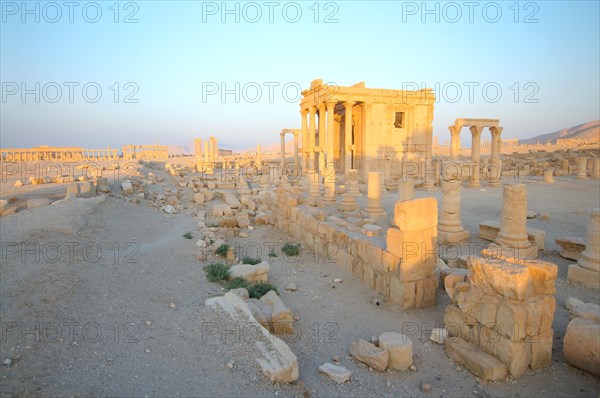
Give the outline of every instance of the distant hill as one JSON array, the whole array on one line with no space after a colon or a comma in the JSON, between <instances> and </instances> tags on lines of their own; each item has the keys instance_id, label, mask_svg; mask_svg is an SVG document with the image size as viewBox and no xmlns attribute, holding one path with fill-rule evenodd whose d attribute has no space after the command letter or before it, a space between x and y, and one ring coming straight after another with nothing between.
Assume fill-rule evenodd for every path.
<instances>
[{"instance_id":1,"label":"distant hill","mask_svg":"<svg viewBox=\"0 0 600 398\"><path fill-rule=\"evenodd\" d=\"M527 139L519 140L519 144L538 144L536 143L545 144L549 143L552 144L556 144L557 139L580 139L586 141L598 140L600 136L600 120L593 121L551 133L540 135Z\"/></svg>"}]
</instances>

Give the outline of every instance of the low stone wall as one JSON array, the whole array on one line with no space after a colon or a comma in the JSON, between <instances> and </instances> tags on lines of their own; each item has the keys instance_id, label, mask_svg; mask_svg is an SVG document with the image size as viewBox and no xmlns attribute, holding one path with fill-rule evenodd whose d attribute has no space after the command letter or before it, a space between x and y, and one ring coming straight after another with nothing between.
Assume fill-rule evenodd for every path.
<instances>
[{"instance_id":1,"label":"low stone wall","mask_svg":"<svg viewBox=\"0 0 600 398\"><path fill-rule=\"evenodd\" d=\"M298 186L288 189L278 187L275 223L277 227L318 252L320 260L333 262L346 269L368 286L395 302L401 304L405 309L424 307L434 305L437 286L437 280L435 276L435 249L427 254L434 259L420 264L414 261L401 261L401 257L389 251L367 236L347 229L348 222L338 217L328 216L317 208L303 205L302 192Z\"/></svg>"}]
</instances>

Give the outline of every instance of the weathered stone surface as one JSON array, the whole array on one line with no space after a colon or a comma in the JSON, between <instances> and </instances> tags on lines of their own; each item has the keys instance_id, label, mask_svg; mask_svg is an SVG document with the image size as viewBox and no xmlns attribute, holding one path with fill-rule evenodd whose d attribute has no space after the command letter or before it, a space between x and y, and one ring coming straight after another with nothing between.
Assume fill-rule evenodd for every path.
<instances>
[{"instance_id":1,"label":"weathered stone surface","mask_svg":"<svg viewBox=\"0 0 600 398\"><path fill-rule=\"evenodd\" d=\"M593 271L582 267L577 264L570 264L568 270L567 280L571 283L578 283L593 288L600 289L600 272Z\"/></svg>"},{"instance_id":2,"label":"weathered stone surface","mask_svg":"<svg viewBox=\"0 0 600 398\"><path fill-rule=\"evenodd\" d=\"M274 291L270 291L260 298L261 302L270 306L270 318L268 321L272 331L276 334L285 334L293 332L293 315L291 310L286 307L278 295Z\"/></svg>"},{"instance_id":3,"label":"weathered stone surface","mask_svg":"<svg viewBox=\"0 0 600 398\"><path fill-rule=\"evenodd\" d=\"M498 294L503 297L518 301L524 301L531 293L531 288L529 284L529 270L527 267L497 259L486 259L479 257L471 256L468 261L468 265L470 273L470 282L472 286L480 287L485 293L491 295Z\"/></svg>"},{"instance_id":4,"label":"weathered stone surface","mask_svg":"<svg viewBox=\"0 0 600 398\"><path fill-rule=\"evenodd\" d=\"M266 282L268 279L268 275L270 268L269 264L264 261L257 265L243 264L235 265L230 268L230 273L232 278L239 277L243 278L250 282Z\"/></svg>"},{"instance_id":5,"label":"weathered stone surface","mask_svg":"<svg viewBox=\"0 0 600 398\"><path fill-rule=\"evenodd\" d=\"M539 260L526 260L523 265L528 268L534 294L539 295L552 295L556 293L555 284L558 272L558 268L557 265L547 262Z\"/></svg>"},{"instance_id":6,"label":"weathered stone surface","mask_svg":"<svg viewBox=\"0 0 600 398\"><path fill-rule=\"evenodd\" d=\"M413 364L413 344L409 337L403 334L395 332L387 332L379 335L379 348L389 351L389 360L388 367L392 369L401 370L406 370Z\"/></svg>"},{"instance_id":7,"label":"weathered stone surface","mask_svg":"<svg viewBox=\"0 0 600 398\"><path fill-rule=\"evenodd\" d=\"M418 231L433 228L437 228L438 220L438 214L437 199L429 197L405 201L396 202L394 209L394 225L396 225L400 231Z\"/></svg>"},{"instance_id":8,"label":"weathered stone surface","mask_svg":"<svg viewBox=\"0 0 600 398\"><path fill-rule=\"evenodd\" d=\"M364 340L360 340L356 342L352 342L350 350L351 355L360 361L366 364L372 368L383 372L387 367L389 362L389 351L381 349L370 343Z\"/></svg>"},{"instance_id":9,"label":"weathered stone surface","mask_svg":"<svg viewBox=\"0 0 600 398\"><path fill-rule=\"evenodd\" d=\"M448 270L447 274L444 279L444 288L450 298L454 302L455 300L455 287L457 283L466 281L468 274L468 270L459 268L452 268Z\"/></svg>"},{"instance_id":10,"label":"weathered stone surface","mask_svg":"<svg viewBox=\"0 0 600 398\"><path fill-rule=\"evenodd\" d=\"M480 222L479 227L479 238L484 239L490 241L495 241L498 234L500 230L500 222L492 221L486 221ZM542 230L531 228L527 228L526 230L528 240L533 244L537 245L539 250L545 250L545 238L546 232Z\"/></svg>"},{"instance_id":11,"label":"weathered stone surface","mask_svg":"<svg viewBox=\"0 0 600 398\"><path fill-rule=\"evenodd\" d=\"M559 253L561 257L574 260L578 260L585 249L585 241L583 238L573 237L565 237L563 238L556 238L555 243L561 247L561 251Z\"/></svg>"},{"instance_id":12,"label":"weathered stone surface","mask_svg":"<svg viewBox=\"0 0 600 398\"><path fill-rule=\"evenodd\" d=\"M444 344L448 334L447 335L447 330L444 328L433 328L431 334L429 338L429 340L434 342L438 344Z\"/></svg>"},{"instance_id":13,"label":"weathered stone surface","mask_svg":"<svg viewBox=\"0 0 600 398\"><path fill-rule=\"evenodd\" d=\"M194 202L198 204L203 204L205 201L205 197L203 193L195 193L193 197Z\"/></svg>"},{"instance_id":14,"label":"weathered stone surface","mask_svg":"<svg viewBox=\"0 0 600 398\"><path fill-rule=\"evenodd\" d=\"M489 381L497 381L505 379L507 375L507 370L505 365L494 357L483 352L473 345L458 337L446 339L445 347L447 354L453 361L466 367L474 374L484 380Z\"/></svg>"},{"instance_id":15,"label":"weathered stone surface","mask_svg":"<svg viewBox=\"0 0 600 398\"><path fill-rule=\"evenodd\" d=\"M530 359L524 341L512 341L507 337L501 335L494 329L482 325L480 334L479 345L480 349L498 359L504 364L511 375L515 378L521 377L526 371L528 367Z\"/></svg>"},{"instance_id":16,"label":"weathered stone surface","mask_svg":"<svg viewBox=\"0 0 600 398\"><path fill-rule=\"evenodd\" d=\"M571 365L596 375L600 377L600 323L582 318L576 318L571 321L567 327L566 333L564 339L563 349L566 362Z\"/></svg>"},{"instance_id":17,"label":"weathered stone surface","mask_svg":"<svg viewBox=\"0 0 600 398\"><path fill-rule=\"evenodd\" d=\"M572 297L568 297L565 303L565 307L569 310L570 316L572 318L583 318L591 320L596 322L600 322L600 305L592 303L586 303L577 299Z\"/></svg>"},{"instance_id":18,"label":"weathered stone surface","mask_svg":"<svg viewBox=\"0 0 600 398\"><path fill-rule=\"evenodd\" d=\"M253 323L253 328L259 331L260 337L254 342L262 355L256 359L264 375L268 377L272 382L277 382L290 383L298 379L299 374L297 361L296 357L282 340L272 335L263 327L258 323L243 300L235 294L229 292L221 297L217 297L206 300L205 305L214 309L221 308L230 318L236 324L241 324L247 326Z\"/></svg>"},{"instance_id":19,"label":"weathered stone surface","mask_svg":"<svg viewBox=\"0 0 600 398\"><path fill-rule=\"evenodd\" d=\"M134 192L132 183L129 181L124 181L122 184L122 189L125 194L131 194Z\"/></svg>"},{"instance_id":20,"label":"weathered stone surface","mask_svg":"<svg viewBox=\"0 0 600 398\"><path fill-rule=\"evenodd\" d=\"M341 384L349 380L351 376L351 372L345 368L340 366L329 363L326 363L318 367L320 373L324 374L336 382Z\"/></svg>"},{"instance_id":21,"label":"weathered stone surface","mask_svg":"<svg viewBox=\"0 0 600 398\"><path fill-rule=\"evenodd\" d=\"M92 197L96 195L96 187L92 183L88 181L85 181L81 183L80 190L80 197L84 198L88 198Z\"/></svg>"}]
</instances>

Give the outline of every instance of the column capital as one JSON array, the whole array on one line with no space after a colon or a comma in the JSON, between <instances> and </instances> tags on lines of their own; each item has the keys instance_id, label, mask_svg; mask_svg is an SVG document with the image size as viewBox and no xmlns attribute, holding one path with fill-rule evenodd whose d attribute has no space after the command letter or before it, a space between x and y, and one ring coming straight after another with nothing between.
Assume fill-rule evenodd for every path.
<instances>
[{"instance_id":1,"label":"column capital","mask_svg":"<svg viewBox=\"0 0 600 398\"><path fill-rule=\"evenodd\" d=\"M307 115L309 113L309 109L308 108L304 108L299 111L300 113L303 117Z\"/></svg>"},{"instance_id":2,"label":"column capital","mask_svg":"<svg viewBox=\"0 0 600 398\"><path fill-rule=\"evenodd\" d=\"M448 126L448 128L451 134L451 136L455 136L460 134L460 130L462 130L456 126L452 125L450 126Z\"/></svg>"},{"instance_id":3,"label":"column capital","mask_svg":"<svg viewBox=\"0 0 600 398\"><path fill-rule=\"evenodd\" d=\"M343 101L343 103L346 109L351 108L354 106L355 102L354 100L345 100L347 101Z\"/></svg>"},{"instance_id":4,"label":"column capital","mask_svg":"<svg viewBox=\"0 0 600 398\"><path fill-rule=\"evenodd\" d=\"M471 126L470 129L470 131L473 136L477 136L481 135L483 128L479 126Z\"/></svg>"},{"instance_id":5,"label":"column capital","mask_svg":"<svg viewBox=\"0 0 600 398\"><path fill-rule=\"evenodd\" d=\"M327 110L333 109L337 103L339 101L335 100L326 100L325 103Z\"/></svg>"},{"instance_id":6,"label":"column capital","mask_svg":"<svg viewBox=\"0 0 600 398\"><path fill-rule=\"evenodd\" d=\"M490 127L490 131L493 137L494 136L500 136L503 130L503 127Z\"/></svg>"}]
</instances>

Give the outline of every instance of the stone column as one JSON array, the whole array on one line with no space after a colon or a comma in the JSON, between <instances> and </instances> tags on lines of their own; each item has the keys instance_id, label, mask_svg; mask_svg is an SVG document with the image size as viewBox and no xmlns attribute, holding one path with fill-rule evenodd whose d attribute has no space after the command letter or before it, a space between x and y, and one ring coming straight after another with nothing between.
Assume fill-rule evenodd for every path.
<instances>
[{"instance_id":1,"label":"stone column","mask_svg":"<svg viewBox=\"0 0 600 398\"><path fill-rule=\"evenodd\" d=\"M527 213L527 203L526 186L523 184L512 184L504 186L503 195L502 210L500 230L495 241L501 248L518 249L517 258L532 257L537 257L537 247L529 241L526 227Z\"/></svg>"},{"instance_id":2,"label":"stone column","mask_svg":"<svg viewBox=\"0 0 600 398\"><path fill-rule=\"evenodd\" d=\"M480 187L480 143L482 128L478 126L471 126L470 129L472 136L471 159L473 163L472 175L470 185L470 187Z\"/></svg>"},{"instance_id":3,"label":"stone column","mask_svg":"<svg viewBox=\"0 0 600 398\"><path fill-rule=\"evenodd\" d=\"M460 155L460 129L455 126L449 126L449 130L451 134L450 149L450 160L458 160Z\"/></svg>"},{"instance_id":4,"label":"stone column","mask_svg":"<svg viewBox=\"0 0 600 398\"><path fill-rule=\"evenodd\" d=\"M331 203L335 203L336 199L335 195L336 181L336 172L334 167L328 167L327 172L324 176L324 181L325 193L323 199L322 197L323 202Z\"/></svg>"},{"instance_id":5,"label":"stone column","mask_svg":"<svg viewBox=\"0 0 600 398\"><path fill-rule=\"evenodd\" d=\"M593 167L591 177L596 179L600 178L600 158L594 158L593 161Z\"/></svg>"},{"instance_id":6,"label":"stone column","mask_svg":"<svg viewBox=\"0 0 600 398\"><path fill-rule=\"evenodd\" d=\"M567 159L562 159L561 162L561 168L564 173L567 174L569 173L569 160Z\"/></svg>"},{"instance_id":7,"label":"stone column","mask_svg":"<svg viewBox=\"0 0 600 398\"><path fill-rule=\"evenodd\" d=\"M491 146L491 154L489 167L487 168L488 172L488 181L490 186L499 186L501 185L500 181L502 173L502 166L500 160L500 139L503 128L501 127L491 127L490 131L492 135Z\"/></svg>"},{"instance_id":8,"label":"stone column","mask_svg":"<svg viewBox=\"0 0 600 398\"><path fill-rule=\"evenodd\" d=\"M307 123L306 117L308 112L306 109L302 109L300 112L302 120L301 129L302 127L302 142L303 160L302 171L306 173L308 171L308 167L309 155L308 157L309 141Z\"/></svg>"},{"instance_id":9,"label":"stone column","mask_svg":"<svg viewBox=\"0 0 600 398\"><path fill-rule=\"evenodd\" d=\"M316 141L315 122L316 115L314 105L309 108L309 163L308 170L314 169L315 165L315 145Z\"/></svg>"},{"instance_id":10,"label":"stone column","mask_svg":"<svg viewBox=\"0 0 600 398\"><path fill-rule=\"evenodd\" d=\"M585 157L579 157L576 159L577 167L577 179L587 179L587 158Z\"/></svg>"},{"instance_id":11,"label":"stone column","mask_svg":"<svg viewBox=\"0 0 600 398\"><path fill-rule=\"evenodd\" d=\"M262 164L262 159L261 144L257 144L257 163L260 168Z\"/></svg>"},{"instance_id":12,"label":"stone column","mask_svg":"<svg viewBox=\"0 0 600 398\"><path fill-rule=\"evenodd\" d=\"M423 174L424 181L422 187L424 189L427 191L433 191L436 189L435 186L436 174L435 176L436 169L434 165L432 164L432 160L426 158L423 164L424 170L424 176Z\"/></svg>"},{"instance_id":13,"label":"stone column","mask_svg":"<svg viewBox=\"0 0 600 398\"><path fill-rule=\"evenodd\" d=\"M440 182L442 194L442 199L438 225L438 241L443 244L456 243L465 240L469 238L469 232L463 228L461 220L461 199L462 181L459 173L449 173L450 170L456 170L456 168L452 169L448 167L444 167L445 172Z\"/></svg>"},{"instance_id":14,"label":"stone column","mask_svg":"<svg viewBox=\"0 0 600 398\"><path fill-rule=\"evenodd\" d=\"M547 183L554 183L554 181L553 177L554 171L553 169L548 169L550 170L545 170L543 173L544 182Z\"/></svg>"},{"instance_id":15,"label":"stone column","mask_svg":"<svg viewBox=\"0 0 600 398\"><path fill-rule=\"evenodd\" d=\"M370 216L378 218L387 216L381 205L382 187L382 172L368 172L368 191L367 195L368 201L367 206L365 210L368 214Z\"/></svg>"},{"instance_id":16,"label":"stone column","mask_svg":"<svg viewBox=\"0 0 600 398\"><path fill-rule=\"evenodd\" d=\"M329 167L336 167L333 166L335 159L334 153L335 151L335 142L334 138L335 134L335 129L334 118L336 101L326 101L327 115L327 162L329 165Z\"/></svg>"},{"instance_id":17,"label":"stone column","mask_svg":"<svg viewBox=\"0 0 600 398\"><path fill-rule=\"evenodd\" d=\"M204 151L203 155L204 159L204 163L209 163L210 161L209 153L210 151L210 143L209 141L205 141L204 144Z\"/></svg>"},{"instance_id":18,"label":"stone column","mask_svg":"<svg viewBox=\"0 0 600 398\"><path fill-rule=\"evenodd\" d=\"M298 134L299 133L295 132L293 134L293 147L294 145L293 159L295 167L298 167L299 158L298 147Z\"/></svg>"},{"instance_id":19,"label":"stone column","mask_svg":"<svg viewBox=\"0 0 600 398\"><path fill-rule=\"evenodd\" d=\"M322 175L325 168L325 162L324 151L325 153L327 143L326 142L327 138L326 133L326 107L325 103L318 104L319 120L318 128L319 142L319 170Z\"/></svg>"},{"instance_id":20,"label":"stone column","mask_svg":"<svg viewBox=\"0 0 600 398\"><path fill-rule=\"evenodd\" d=\"M353 149L352 140L352 108L354 104L354 101L344 101L345 111L345 127L344 138L345 136L344 145L345 150L344 152L345 156L344 163L344 171L347 177L349 177L349 173L352 168L352 153Z\"/></svg>"},{"instance_id":21,"label":"stone column","mask_svg":"<svg viewBox=\"0 0 600 398\"><path fill-rule=\"evenodd\" d=\"M281 170L282 168L282 171L285 166L285 133L281 131L280 136L281 153L280 155L281 161L280 159Z\"/></svg>"},{"instance_id":22,"label":"stone column","mask_svg":"<svg viewBox=\"0 0 600 398\"><path fill-rule=\"evenodd\" d=\"M414 180L411 178L401 178L398 182L398 201L403 201L412 200L414 197Z\"/></svg>"},{"instance_id":23,"label":"stone column","mask_svg":"<svg viewBox=\"0 0 600 398\"><path fill-rule=\"evenodd\" d=\"M594 208L591 212L588 224L586 243L586 247L578 260L577 264L573 264L569 265L567 281L581 283L587 286L600 289L600 208Z\"/></svg>"},{"instance_id":24,"label":"stone column","mask_svg":"<svg viewBox=\"0 0 600 398\"><path fill-rule=\"evenodd\" d=\"M358 170L356 169L350 169L348 172L348 179L346 185L346 191L345 189L346 194L350 194L356 196L360 195L359 186L359 181Z\"/></svg>"},{"instance_id":25,"label":"stone column","mask_svg":"<svg viewBox=\"0 0 600 398\"><path fill-rule=\"evenodd\" d=\"M315 207L319 205L320 199L320 180L318 172L314 170L309 171L308 176L309 182L309 186L308 205Z\"/></svg>"}]
</instances>

